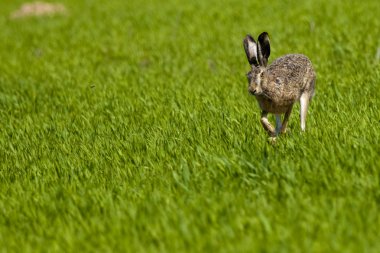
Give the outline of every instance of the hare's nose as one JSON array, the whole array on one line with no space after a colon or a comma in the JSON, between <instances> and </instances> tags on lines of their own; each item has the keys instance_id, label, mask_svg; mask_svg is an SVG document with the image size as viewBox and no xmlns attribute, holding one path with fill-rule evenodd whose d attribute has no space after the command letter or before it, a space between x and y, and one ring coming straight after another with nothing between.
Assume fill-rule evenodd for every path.
<instances>
[{"instance_id":1,"label":"hare's nose","mask_svg":"<svg viewBox=\"0 0 380 253\"><path fill-rule=\"evenodd\" d=\"M253 95L255 95L257 91L256 89L250 88L247 90Z\"/></svg>"}]
</instances>

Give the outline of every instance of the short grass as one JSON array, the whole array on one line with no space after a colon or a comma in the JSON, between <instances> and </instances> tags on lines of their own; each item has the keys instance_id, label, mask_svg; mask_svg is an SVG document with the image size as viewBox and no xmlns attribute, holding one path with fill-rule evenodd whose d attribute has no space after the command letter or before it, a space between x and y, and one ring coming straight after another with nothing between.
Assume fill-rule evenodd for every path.
<instances>
[{"instance_id":1,"label":"short grass","mask_svg":"<svg viewBox=\"0 0 380 253\"><path fill-rule=\"evenodd\" d=\"M380 6L377 0L348 1L312 0L259 1L195 0L99 1L71 0L63 1L69 11L68 16L11 20L8 15L23 2L4 0L0 5L0 251L5 252L253 252L379 252L380 202L380 104L379 100L380 66ZM280 137L274 145L269 142L259 122L260 113L255 99L248 95L245 74L249 69L242 46L242 40L248 32L256 36L265 30L271 35L272 53L270 61L283 54L295 52L306 54L312 60L318 75L315 97L309 111L306 134L300 132L297 104L290 119L291 134Z\"/></svg>"}]
</instances>

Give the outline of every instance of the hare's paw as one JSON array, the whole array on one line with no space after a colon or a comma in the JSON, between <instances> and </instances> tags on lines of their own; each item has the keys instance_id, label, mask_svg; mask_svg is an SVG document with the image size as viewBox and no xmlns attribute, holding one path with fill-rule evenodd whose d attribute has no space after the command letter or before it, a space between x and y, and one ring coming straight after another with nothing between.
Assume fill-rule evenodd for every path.
<instances>
[{"instance_id":1,"label":"hare's paw","mask_svg":"<svg viewBox=\"0 0 380 253\"><path fill-rule=\"evenodd\" d=\"M287 135L291 134L291 130L288 128L284 128L286 129L282 129L281 132L282 135Z\"/></svg>"},{"instance_id":2,"label":"hare's paw","mask_svg":"<svg viewBox=\"0 0 380 253\"><path fill-rule=\"evenodd\" d=\"M268 141L271 145L275 145L277 142L277 137L268 137Z\"/></svg>"}]
</instances>

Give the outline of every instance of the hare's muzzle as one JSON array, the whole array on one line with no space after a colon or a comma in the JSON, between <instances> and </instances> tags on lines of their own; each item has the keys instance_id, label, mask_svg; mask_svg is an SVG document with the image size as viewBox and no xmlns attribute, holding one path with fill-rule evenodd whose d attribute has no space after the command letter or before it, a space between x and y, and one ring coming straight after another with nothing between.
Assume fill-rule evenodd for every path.
<instances>
[{"instance_id":1,"label":"hare's muzzle","mask_svg":"<svg viewBox=\"0 0 380 253\"><path fill-rule=\"evenodd\" d=\"M253 95L255 95L257 93L257 89L250 86L248 89L248 92Z\"/></svg>"}]
</instances>

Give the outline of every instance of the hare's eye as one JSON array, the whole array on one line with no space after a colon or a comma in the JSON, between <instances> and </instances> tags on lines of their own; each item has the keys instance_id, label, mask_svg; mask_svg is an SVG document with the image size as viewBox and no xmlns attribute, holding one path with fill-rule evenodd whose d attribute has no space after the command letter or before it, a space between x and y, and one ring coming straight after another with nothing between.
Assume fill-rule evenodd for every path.
<instances>
[{"instance_id":1,"label":"hare's eye","mask_svg":"<svg viewBox=\"0 0 380 253\"><path fill-rule=\"evenodd\" d=\"M252 73L250 72L246 74L247 79L250 80L252 79Z\"/></svg>"}]
</instances>

